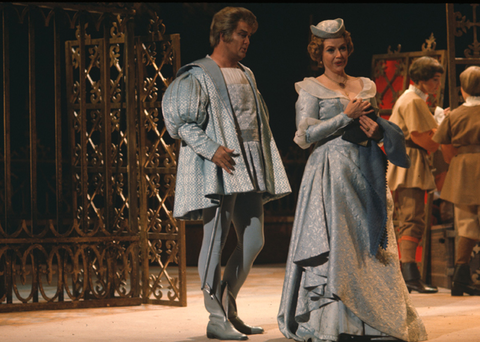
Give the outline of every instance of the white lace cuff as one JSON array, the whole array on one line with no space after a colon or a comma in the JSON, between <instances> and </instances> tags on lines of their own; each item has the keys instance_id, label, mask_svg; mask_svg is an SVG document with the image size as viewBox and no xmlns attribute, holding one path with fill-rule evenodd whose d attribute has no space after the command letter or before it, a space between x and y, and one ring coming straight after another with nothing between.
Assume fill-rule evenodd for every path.
<instances>
[{"instance_id":1,"label":"white lace cuff","mask_svg":"<svg viewBox=\"0 0 480 342\"><path fill-rule=\"evenodd\" d=\"M306 130L311 126L315 125L321 122L321 120L316 119L308 117L302 119L299 124L293 140L298 145L303 149L306 149L312 145L312 142L307 142Z\"/></svg>"}]
</instances>

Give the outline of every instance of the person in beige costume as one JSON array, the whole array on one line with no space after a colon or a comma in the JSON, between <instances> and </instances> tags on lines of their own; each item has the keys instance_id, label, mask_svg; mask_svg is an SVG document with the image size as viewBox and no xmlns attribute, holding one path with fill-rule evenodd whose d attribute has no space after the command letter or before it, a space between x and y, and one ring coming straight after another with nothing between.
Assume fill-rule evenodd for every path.
<instances>
[{"instance_id":1,"label":"person in beige costume","mask_svg":"<svg viewBox=\"0 0 480 342\"><path fill-rule=\"evenodd\" d=\"M455 259L455 269L451 291L451 296L461 296L465 293L472 295L480 295L480 288L473 285L469 265L470 257L474 247L480 240L480 181L480 66L471 66L460 74L461 90L465 103L454 110L443 120L433 138L435 142L448 145L441 145L445 161L450 165L440 197L454 204L455 229L458 237Z\"/></svg>"},{"instance_id":2,"label":"person in beige costume","mask_svg":"<svg viewBox=\"0 0 480 342\"><path fill-rule=\"evenodd\" d=\"M435 180L431 170L428 154L433 153L438 149L439 144L431 139L437 128L437 124L426 102L429 94L434 94L438 88L444 69L435 59L428 57L421 57L414 61L409 70L410 78L414 83L399 97L394 106L390 120L402 129L406 140L407 152L411 160L410 168L403 168L389 163L387 174L387 179L390 189L396 192L396 203L399 225L399 234L398 238L402 265L402 273L409 291L415 290L421 293L434 293L438 291L436 287L425 284L420 278L420 273L415 261L416 249L423 235L425 227L425 191L436 189Z\"/></svg>"}]
</instances>

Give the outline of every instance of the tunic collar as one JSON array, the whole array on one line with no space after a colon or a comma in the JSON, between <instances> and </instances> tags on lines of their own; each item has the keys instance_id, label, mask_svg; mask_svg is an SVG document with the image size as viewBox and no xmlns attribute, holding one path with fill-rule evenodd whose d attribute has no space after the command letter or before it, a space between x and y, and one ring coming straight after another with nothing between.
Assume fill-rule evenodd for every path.
<instances>
[{"instance_id":1,"label":"tunic collar","mask_svg":"<svg viewBox=\"0 0 480 342\"><path fill-rule=\"evenodd\" d=\"M177 77L184 73L189 69L195 66L201 67L203 70L209 77L214 85L218 95L220 99L229 113L232 120L234 120L234 112L230 100L228 91L227 86L225 82L224 77L220 68L214 60L208 55L206 57L198 60L192 63L186 65L179 69L177 73ZM252 89L256 89L254 81L250 75L246 72L246 68L240 63L238 63L239 66L244 73ZM258 109L258 98L256 95L255 90L254 92L256 103Z\"/></svg>"},{"instance_id":2,"label":"tunic collar","mask_svg":"<svg viewBox=\"0 0 480 342\"><path fill-rule=\"evenodd\" d=\"M475 106L476 106L480 105L480 96L468 96L464 104L462 104L468 107Z\"/></svg>"},{"instance_id":3,"label":"tunic collar","mask_svg":"<svg viewBox=\"0 0 480 342\"><path fill-rule=\"evenodd\" d=\"M428 98L428 94L426 94L416 87L414 85L410 84L408 90L408 91L412 91L420 97L426 102Z\"/></svg>"}]
</instances>

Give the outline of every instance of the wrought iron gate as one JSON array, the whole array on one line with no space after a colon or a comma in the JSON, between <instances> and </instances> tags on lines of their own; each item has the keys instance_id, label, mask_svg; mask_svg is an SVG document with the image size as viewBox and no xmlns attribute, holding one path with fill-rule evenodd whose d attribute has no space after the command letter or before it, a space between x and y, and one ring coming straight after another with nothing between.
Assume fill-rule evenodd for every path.
<instances>
[{"instance_id":1,"label":"wrought iron gate","mask_svg":"<svg viewBox=\"0 0 480 342\"><path fill-rule=\"evenodd\" d=\"M37 6L4 3L1 8L2 18L3 107L0 196L0 311L49 309L154 303L186 306L185 247L184 225L171 216L178 144L166 136L160 111L162 95L179 66L179 35L165 35L165 28L156 13L146 8L86 8Z\"/></svg>"},{"instance_id":2,"label":"wrought iron gate","mask_svg":"<svg viewBox=\"0 0 480 342\"><path fill-rule=\"evenodd\" d=\"M448 55L448 67L450 105L452 110L459 106L464 100L460 92L460 85L457 81L460 73L468 67L472 65L480 65L480 43L478 40L477 28L480 28L480 23L477 19L477 11L478 3L468 4L462 4L446 3L447 21Z\"/></svg>"}]
</instances>

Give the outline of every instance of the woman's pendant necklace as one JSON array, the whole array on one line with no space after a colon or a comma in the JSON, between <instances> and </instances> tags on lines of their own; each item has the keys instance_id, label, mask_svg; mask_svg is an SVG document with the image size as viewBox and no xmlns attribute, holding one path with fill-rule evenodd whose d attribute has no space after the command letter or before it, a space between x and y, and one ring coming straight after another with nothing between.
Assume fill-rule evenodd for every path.
<instances>
[{"instance_id":1,"label":"woman's pendant necklace","mask_svg":"<svg viewBox=\"0 0 480 342\"><path fill-rule=\"evenodd\" d=\"M338 84L343 91L346 95L348 97L349 97L349 93L347 92L345 88L346 88L346 82L348 81L348 77L344 77L346 78L341 82L336 81L331 78L325 73L324 74L328 79L337 84Z\"/></svg>"},{"instance_id":2,"label":"woman's pendant necklace","mask_svg":"<svg viewBox=\"0 0 480 342\"><path fill-rule=\"evenodd\" d=\"M339 82L334 80L331 78L325 73L324 74L327 78L333 82L338 84L342 89L345 89L346 85L347 80L348 82L348 77L345 77L343 81L344 82Z\"/></svg>"}]
</instances>

